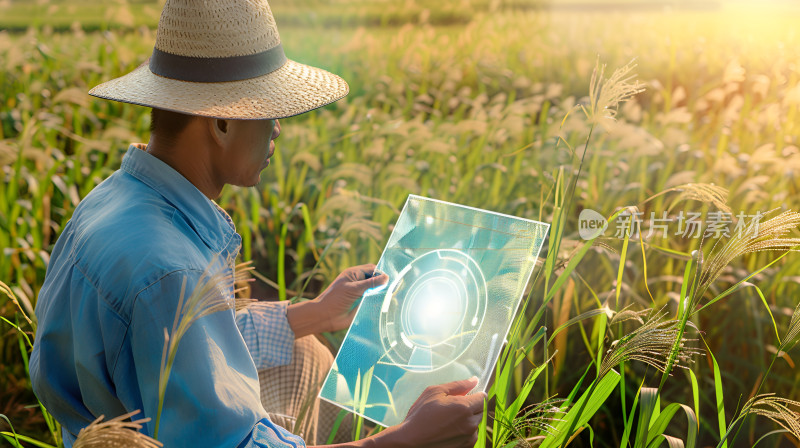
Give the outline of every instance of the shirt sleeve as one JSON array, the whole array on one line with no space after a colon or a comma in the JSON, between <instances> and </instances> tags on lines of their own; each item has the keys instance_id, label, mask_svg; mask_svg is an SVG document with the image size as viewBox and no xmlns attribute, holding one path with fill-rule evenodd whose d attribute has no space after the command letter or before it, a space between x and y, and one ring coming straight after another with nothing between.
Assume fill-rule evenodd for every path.
<instances>
[{"instance_id":1,"label":"shirt sleeve","mask_svg":"<svg viewBox=\"0 0 800 448\"><path fill-rule=\"evenodd\" d=\"M236 325L232 308L225 307L193 320L182 335L173 329L176 313L180 311L182 320L225 300L222 295L198 308L190 309L192 294L202 277L202 272L184 270L168 274L138 294L133 309L128 331L137 381L132 386L138 386L142 398L143 416L152 418L141 430L152 437L158 422L157 439L167 446L224 447L305 447L302 439L269 422L260 401L257 370ZM165 345L165 330L169 333L172 344L177 344L170 364L170 353L165 357L170 368L163 396L163 407L159 422L158 411L162 355ZM184 308L177 309L183 295ZM211 288L221 292L225 288Z\"/></svg>"},{"instance_id":2,"label":"shirt sleeve","mask_svg":"<svg viewBox=\"0 0 800 448\"><path fill-rule=\"evenodd\" d=\"M286 314L289 303L288 301L276 302L262 302L251 303L246 309L239 311L236 315L236 323L258 370L290 364L292 359L293 347L295 336L288 322Z\"/></svg>"}]
</instances>

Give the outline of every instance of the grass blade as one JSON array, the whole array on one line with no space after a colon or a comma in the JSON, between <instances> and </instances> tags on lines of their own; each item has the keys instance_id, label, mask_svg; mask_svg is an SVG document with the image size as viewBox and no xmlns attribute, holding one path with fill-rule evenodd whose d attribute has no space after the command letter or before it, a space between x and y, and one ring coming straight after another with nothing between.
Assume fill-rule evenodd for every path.
<instances>
[{"instance_id":1,"label":"grass blade","mask_svg":"<svg viewBox=\"0 0 800 448\"><path fill-rule=\"evenodd\" d=\"M687 430L686 448L695 448L699 424L696 413L688 406L678 403L672 403L665 408L654 422L650 426L648 431L647 444L649 448L659 436L665 436L664 432L667 428L671 420L677 411L681 408L685 413L688 421Z\"/></svg>"},{"instance_id":2,"label":"grass blade","mask_svg":"<svg viewBox=\"0 0 800 448\"><path fill-rule=\"evenodd\" d=\"M336 419L332 427L327 439L326 444L332 444L344 419L349 413L346 409L341 409L338 414Z\"/></svg>"},{"instance_id":3,"label":"grass blade","mask_svg":"<svg viewBox=\"0 0 800 448\"><path fill-rule=\"evenodd\" d=\"M648 388L642 388L640 392L640 409L639 422L635 441L634 448L644 448L648 439L648 435L651 419L653 412L657 405L658 401L658 389L646 387Z\"/></svg>"},{"instance_id":4,"label":"grass blade","mask_svg":"<svg viewBox=\"0 0 800 448\"><path fill-rule=\"evenodd\" d=\"M590 387L577 401L567 413L563 420L556 425L555 434L546 438L539 448L552 448L563 445L572 435L570 428L580 428L587 424L588 422L597 412L616 387L621 377L616 371L612 370L604 377L599 382L595 380Z\"/></svg>"},{"instance_id":5,"label":"grass blade","mask_svg":"<svg viewBox=\"0 0 800 448\"><path fill-rule=\"evenodd\" d=\"M716 408L719 432L719 436L721 441L721 448L727 448L727 440L725 440L727 432L726 427L727 429L724 401L724 397L720 369L711 349L705 344L709 356L712 361L716 401Z\"/></svg>"}]
</instances>

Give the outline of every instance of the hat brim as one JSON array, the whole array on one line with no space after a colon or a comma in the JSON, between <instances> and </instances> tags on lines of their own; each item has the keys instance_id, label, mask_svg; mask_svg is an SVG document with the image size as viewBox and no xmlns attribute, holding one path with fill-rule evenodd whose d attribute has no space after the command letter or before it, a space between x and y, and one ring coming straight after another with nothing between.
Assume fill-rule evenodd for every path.
<instances>
[{"instance_id":1,"label":"hat brim","mask_svg":"<svg viewBox=\"0 0 800 448\"><path fill-rule=\"evenodd\" d=\"M324 106L340 99L348 94L350 86L340 77L322 69L288 60L283 66L265 75L244 80L214 83L189 82L162 77L151 72L147 63L127 74L99 85L90 90L90 95L100 98L194 115L226 119L273 119L294 116Z\"/></svg>"}]
</instances>

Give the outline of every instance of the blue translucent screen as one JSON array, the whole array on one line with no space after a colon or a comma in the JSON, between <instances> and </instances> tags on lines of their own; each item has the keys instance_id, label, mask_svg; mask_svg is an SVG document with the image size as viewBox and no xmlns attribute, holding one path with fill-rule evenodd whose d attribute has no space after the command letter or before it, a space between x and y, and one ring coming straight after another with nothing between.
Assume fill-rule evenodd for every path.
<instances>
[{"instance_id":1,"label":"blue translucent screen","mask_svg":"<svg viewBox=\"0 0 800 448\"><path fill-rule=\"evenodd\" d=\"M480 382L473 392L485 390L549 228L547 224L411 195L408 199L377 265L378 270L389 275L389 282L384 286L367 291L361 299L357 313L320 392L320 397L382 425L389 426L400 423L422 391L428 386L477 376Z\"/></svg>"}]
</instances>

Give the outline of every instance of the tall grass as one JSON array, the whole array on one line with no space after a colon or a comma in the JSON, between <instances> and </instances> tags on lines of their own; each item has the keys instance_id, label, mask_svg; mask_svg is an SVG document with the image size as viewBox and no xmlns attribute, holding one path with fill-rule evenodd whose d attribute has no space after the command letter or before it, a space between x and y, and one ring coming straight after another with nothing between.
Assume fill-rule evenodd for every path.
<instances>
[{"instance_id":1,"label":"tall grass","mask_svg":"<svg viewBox=\"0 0 800 448\"><path fill-rule=\"evenodd\" d=\"M784 252L798 236L793 212L775 211L786 234L764 234L764 241L781 238L780 251L753 251L755 242L689 238L644 227L640 235L613 237L619 218L694 212L764 213L777 208L800 210L800 152L797 141L800 77L793 68L800 57L795 14L728 10L718 13L574 14L472 9L449 1L430 8L430 18L452 10L469 16L457 25L403 19L399 27L337 27L327 15L318 28L300 4L290 6L300 26L283 26L278 5L275 12L289 57L340 73L351 83L351 96L333 106L285 121L276 156L258 189L227 188L218 202L230 212L243 238L243 260L254 260L255 275L276 286L253 289L277 299L312 294L345 267L377 259L408 192L550 222L553 231L524 311L517 319L498 367L483 435L497 443L561 444L611 446L648 445L657 440L715 446L733 428L724 444L755 443L764 432L763 419L743 418L740 404L769 392L786 399L797 397L800 381L787 337L796 326L799 258ZM136 67L149 54L155 34L149 29L97 32L74 28L64 33L35 27L22 34L0 33L0 58L8 70L0 73L0 178L0 276L16 300L0 298L1 413L8 415L16 430L58 445L57 430L46 412L26 408L34 403L24 363L35 329L34 308L52 246L81 198L118 167L128 142L146 139L149 116L140 108L88 99L88 87ZM684 369L672 369L679 352L664 358L669 375L631 357L604 367L602 363L648 320L631 317L647 309L662 310L694 339L693 323L713 350ZM610 67L623 67L636 56L640 92L616 110L615 119L595 129L578 105L589 111L611 90L593 89L591 80L598 53ZM609 218L609 231L589 242L578 237L578 212L587 207ZM786 433L769 435L759 446L784 443ZM564 401L537 406L555 396ZM328 335L335 347L341 335Z\"/></svg>"}]
</instances>

